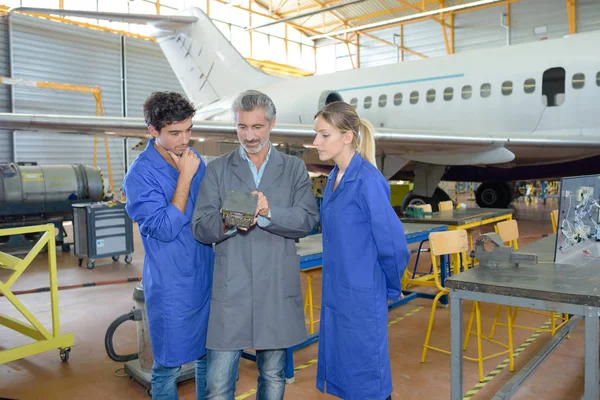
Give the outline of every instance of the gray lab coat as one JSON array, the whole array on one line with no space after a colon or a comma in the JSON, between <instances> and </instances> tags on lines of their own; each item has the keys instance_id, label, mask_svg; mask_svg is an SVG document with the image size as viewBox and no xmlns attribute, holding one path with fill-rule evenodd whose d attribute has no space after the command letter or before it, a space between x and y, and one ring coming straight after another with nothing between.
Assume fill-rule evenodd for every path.
<instances>
[{"instance_id":1,"label":"gray lab coat","mask_svg":"<svg viewBox=\"0 0 600 400\"><path fill-rule=\"evenodd\" d=\"M306 339L306 330L303 312L303 303L299 277L299 267L300 257L296 254L295 238L302 238L312 231L318 221L318 209L312 189L312 185L304 162L298 158L281 153L273 147L271 155L257 190L248 162L240 157L238 149L209 163L197 197L192 222L192 229L196 239L206 244L216 243L214 271L206 347L213 350L277 349L290 347ZM248 232L238 231L232 236L225 235L220 210L228 191L250 192L255 190L262 192L267 198L271 214L271 223L264 228L254 225Z\"/></svg>"}]
</instances>

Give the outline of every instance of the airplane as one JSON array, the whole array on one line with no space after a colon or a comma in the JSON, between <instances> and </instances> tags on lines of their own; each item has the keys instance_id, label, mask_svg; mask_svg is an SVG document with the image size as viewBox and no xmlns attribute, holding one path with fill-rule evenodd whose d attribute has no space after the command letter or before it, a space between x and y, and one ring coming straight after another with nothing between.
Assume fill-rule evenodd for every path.
<instances>
[{"instance_id":1,"label":"airplane","mask_svg":"<svg viewBox=\"0 0 600 400\"><path fill-rule=\"evenodd\" d=\"M600 114L593 106L600 104L600 61L592 50L600 40L600 31L580 33L562 38L507 47L463 52L441 57L291 79L279 78L259 72L247 62L199 8L188 8L175 15L148 15L31 8L20 7L13 10L149 24L155 29L153 33L189 99L199 106L194 121L194 139L200 142L233 142L237 141L231 108L232 101L238 93L248 89L261 90L272 98L277 108L277 124L271 135L271 141L310 150L315 133L312 126L315 113L326 104L335 101L346 101L356 108L360 116L369 120L376 127L377 159L379 168L388 180L414 180L413 190L405 196L401 207L427 203L436 211L438 202L451 199L438 185L442 181L481 182L476 193L476 203L481 207L504 208L510 206L514 193L510 183L519 180L557 179L564 176L600 173ZM140 118L93 117L0 113L0 129L48 131L142 137L149 137L145 122Z\"/></svg>"}]
</instances>

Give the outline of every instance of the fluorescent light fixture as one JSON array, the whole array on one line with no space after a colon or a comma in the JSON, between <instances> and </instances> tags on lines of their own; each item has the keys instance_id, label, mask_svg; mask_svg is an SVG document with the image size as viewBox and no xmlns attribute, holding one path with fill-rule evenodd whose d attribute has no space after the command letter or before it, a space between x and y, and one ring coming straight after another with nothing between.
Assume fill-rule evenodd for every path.
<instances>
[{"instance_id":1,"label":"fluorescent light fixture","mask_svg":"<svg viewBox=\"0 0 600 400\"><path fill-rule=\"evenodd\" d=\"M310 36L309 39L314 40L331 37L336 35L358 31L406 21L420 18L437 14L450 12L498 2L503 0L481 0L475 2L442 8L409 15L397 18L364 25L360 26L317 35Z\"/></svg>"}]
</instances>

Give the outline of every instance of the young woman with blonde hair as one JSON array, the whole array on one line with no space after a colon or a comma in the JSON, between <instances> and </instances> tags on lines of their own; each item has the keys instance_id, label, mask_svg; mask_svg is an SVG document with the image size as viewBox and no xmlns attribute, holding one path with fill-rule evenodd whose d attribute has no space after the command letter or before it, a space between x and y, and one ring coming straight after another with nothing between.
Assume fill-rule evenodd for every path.
<instances>
[{"instance_id":1,"label":"young woman with blonde hair","mask_svg":"<svg viewBox=\"0 0 600 400\"><path fill-rule=\"evenodd\" d=\"M360 118L351 106L343 102L335 102L327 105L316 114L314 125L316 136L313 142L322 161L333 160L335 165L329 176L321 209L321 221L323 232L323 263L322 296L317 381L317 389L347 400L383 400L391 398L392 384L387 332L388 326L388 299L397 300L401 295L401 279L409 259L409 254L402 224L391 206L389 184L376 167L373 129L369 122Z\"/></svg>"}]
</instances>

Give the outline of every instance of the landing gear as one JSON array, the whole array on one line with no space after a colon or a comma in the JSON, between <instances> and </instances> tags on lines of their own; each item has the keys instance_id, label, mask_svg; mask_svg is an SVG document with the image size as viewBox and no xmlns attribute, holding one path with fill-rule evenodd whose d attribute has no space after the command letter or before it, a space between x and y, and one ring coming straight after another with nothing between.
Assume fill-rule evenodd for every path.
<instances>
[{"instance_id":1,"label":"landing gear","mask_svg":"<svg viewBox=\"0 0 600 400\"><path fill-rule=\"evenodd\" d=\"M477 205L482 208L505 208L509 206L513 199L513 192L511 186L505 182L483 182L478 188L475 195Z\"/></svg>"},{"instance_id":2,"label":"landing gear","mask_svg":"<svg viewBox=\"0 0 600 400\"><path fill-rule=\"evenodd\" d=\"M411 190L404 198L402 204L402 210L406 210L410 206L422 205L426 204L430 204L433 212L438 212L438 204L439 202L451 200L447 193L439 187L436 188L432 197L421 196L414 194Z\"/></svg>"}]
</instances>

